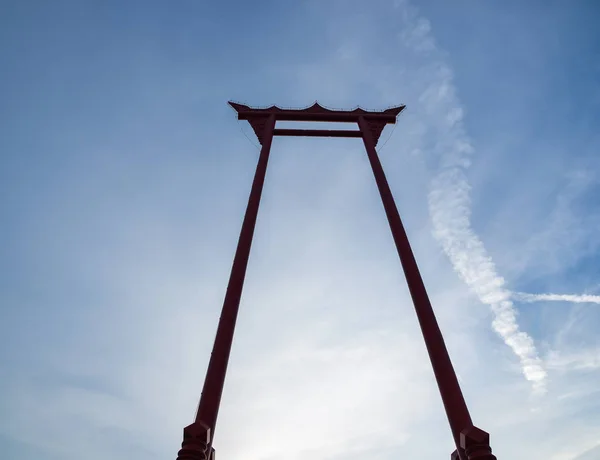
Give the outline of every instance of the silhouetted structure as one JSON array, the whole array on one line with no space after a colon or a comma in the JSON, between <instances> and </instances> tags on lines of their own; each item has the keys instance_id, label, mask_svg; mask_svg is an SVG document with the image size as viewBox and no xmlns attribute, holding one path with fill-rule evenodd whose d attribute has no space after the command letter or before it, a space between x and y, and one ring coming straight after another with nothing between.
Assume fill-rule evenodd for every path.
<instances>
[{"instance_id":1,"label":"silhouetted structure","mask_svg":"<svg viewBox=\"0 0 600 460\"><path fill-rule=\"evenodd\" d=\"M489 435L473 425L433 310L388 183L375 148L384 127L388 124L394 124L404 105L388 109L382 112L366 111L360 108L350 111L341 111L325 109L316 103L311 107L300 110L281 109L275 106L264 109L251 108L245 105L228 102L238 112L238 120L248 120L262 146L236 251L215 340L195 421L184 429L182 448L178 454L178 460L204 460L215 458L212 443L234 332L252 241L273 136L357 137L363 140L401 262L456 446L456 450L451 454L451 460L495 460L489 444ZM358 123L358 130L321 130L275 129L276 121L351 122Z\"/></svg>"}]
</instances>

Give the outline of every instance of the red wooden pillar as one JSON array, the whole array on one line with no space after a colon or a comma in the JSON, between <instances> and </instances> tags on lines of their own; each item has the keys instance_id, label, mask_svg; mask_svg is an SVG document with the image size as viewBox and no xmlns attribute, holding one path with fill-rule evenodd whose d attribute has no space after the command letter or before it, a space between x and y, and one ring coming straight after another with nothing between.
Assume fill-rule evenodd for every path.
<instances>
[{"instance_id":1,"label":"red wooden pillar","mask_svg":"<svg viewBox=\"0 0 600 460\"><path fill-rule=\"evenodd\" d=\"M362 137L406 278L438 386L457 449L451 456L452 460L496 460L489 445L489 435L473 425L415 259L386 178L375 148L385 124L393 124L404 106L393 107L382 112L365 111L359 108L349 111L326 109L316 103L312 106L302 110L284 109L274 106L260 109L229 102L238 114L238 120L247 120L253 128L262 147L238 243L199 406L195 421L184 429L184 439L177 460L214 460L214 451L212 444L217 418L251 246L273 136ZM355 122L359 124L359 131L337 130L274 129L276 120L290 121Z\"/></svg>"},{"instance_id":2,"label":"red wooden pillar","mask_svg":"<svg viewBox=\"0 0 600 460\"><path fill-rule=\"evenodd\" d=\"M463 431L473 427L470 415L461 390L425 287L391 191L375 148L376 142L372 133L382 132L377 122L368 120L365 116L359 116L358 122L369 161L371 166L406 279L437 383L459 456L461 460L471 460L471 456L464 452ZM479 448L476 458L480 460L495 460L493 455L486 456L482 456Z\"/></svg>"},{"instance_id":3,"label":"red wooden pillar","mask_svg":"<svg viewBox=\"0 0 600 460\"><path fill-rule=\"evenodd\" d=\"M178 454L177 460L206 460L214 455L212 444L234 333L253 236L270 152L275 124L275 116L271 114L254 119L254 128L260 135L258 136L262 146L241 230L214 342L195 421L184 429L184 438L181 449Z\"/></svg>"}]
</instances>

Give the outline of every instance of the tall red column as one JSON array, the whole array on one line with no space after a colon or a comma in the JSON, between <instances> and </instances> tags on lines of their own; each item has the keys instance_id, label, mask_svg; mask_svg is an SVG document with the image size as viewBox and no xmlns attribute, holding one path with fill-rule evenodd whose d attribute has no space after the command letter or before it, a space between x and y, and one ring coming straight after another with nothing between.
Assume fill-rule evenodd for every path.
<instances>
[{"instance_id":1,"label":"tall red column","mask_svg":"<svg viewBox=\"0 0 600 460\"><path fill-rule=\"evenodd\" d=\"M404 272L456 446L456 450L451 454L451 460L496 460L489 445L489 434L473 425L461 390L411 248L375 147L385 125L396 123L397 116L404 109L404 105L393 107L381 112L366 111L360 108L348 111L326 109L317 103L304 109L282 109L276 106L265 108L254 108L238 103L230 102L231 107L238 112L238 120L247 120L252 127L262 147L236 251L215 340L195 421L184 429L182 447L178 454L178 460L212 460L214 456L212 445L218 413L234 332L268 161L273 136L362 137ZM358 122L360 131L339 130L327 130L275 129L276 120L294 121L341 122Z\"/></svg>"},{"instance_id":2,"label":"tall red column","mask_svg":"<svg viewBox=\"0 0 600 460\"><path fill-rule=\"evenodd\" d=\"M390 188L375 148L375 142L371 133L375 126L364 117L360 115L358 122L368 157L383 204L392 234L406 279L440 393L457 449L456 455L462 460L496 460L489 447L489 435L478 428L473 427L470 415L449 356L441 331L439 327L419 270Z\"/></svg>"},{"instance_id":3,"label":"tall red column","mask_svg":"<svg viewBox=\"0 0 600 460\"><path fill-rule=\"evenodd\" d=\"M225 296L221 314L195 421L184 429L182 448L178 454L177 460L205 460L214 453L211 449L233 338L251 247L261 197L266 173L275 124L275 116L271 114L259 121L262 146L248 202Z\"/></svg>"}]
</instances>

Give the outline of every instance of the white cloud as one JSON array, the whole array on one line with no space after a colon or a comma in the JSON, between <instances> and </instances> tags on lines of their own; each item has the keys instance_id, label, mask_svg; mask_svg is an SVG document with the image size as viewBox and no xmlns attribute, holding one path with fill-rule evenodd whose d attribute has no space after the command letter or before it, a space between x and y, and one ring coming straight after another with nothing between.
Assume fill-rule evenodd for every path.
<instances>
[{"instance_id":1,"label":"white cloud","mask_svg":"<svg viewBox=\"0 0 600 460\"><path fill-rule=\"evenodd\" d=\"M591 303L600 304L600 295L582 294L555 294L551 293L537 294L514 292L510 295L516 300L528 303L544 301L562 302L581 303Z\"/></svg>"},{"instance_id":2,"label":"white cloud","mask_svg":"<svg viewBox=\"0 0 600 460\"><path fill-rule=\"evenodd\" d=\"M439 157L440 170L432 181L429 196L429 207L435 236L442 246L460 277L476 294L482 302L490 306L494 315L493 328L519 358L523 374L533 385L535 391L544 392L547 376L532 339L528 334L520 330L516 319L517 313L510 299L510 293L479 237L475 234L471 226L470 189L465 172L470 164L473 148L462 124L463 111L454 88L451 69L447 66L441 53L431 53L435 48L425 19L414 15L405 24L406 28L402 35L406 46L419 53L426 51L431 66L437 69L428 87L419 98L425 109L437 122L432 130L436 140L434 150Z\"/></svg>"}]
</instances>

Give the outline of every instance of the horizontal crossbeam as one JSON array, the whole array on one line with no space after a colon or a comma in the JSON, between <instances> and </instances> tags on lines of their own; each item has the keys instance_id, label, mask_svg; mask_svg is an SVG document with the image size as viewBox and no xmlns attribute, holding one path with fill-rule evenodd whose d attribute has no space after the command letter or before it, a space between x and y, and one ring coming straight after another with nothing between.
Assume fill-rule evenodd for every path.
<instances>
[{"instance_id":1,"label":"horizontal crossbeam","mask_svg":"<svg viewBox=\"0 0 600 460\"><path fill-rule=\"evenodd\" d=\"M362 137L361 131L357 130L325 130L303 129L274 129L273 134L276 136L291 136L314 137L337 137L358 138Z\"/></svg>"},{"instance_id":2,"label":"horizontal crossbeam","mask_svg":"<svg viewBox=\"0 0 600 460\"><path fill-rule=\"evenodd\" d=\"M294 121L317 122L357 122L359 117L363 114L357 113L306 113L299 111L283 112L275 113L275 119L278 121ZM375 121L393 124L396 122L397 114L375 113L369 113L364 115L367 119ZM240 112L238 115L238 120L251 120L259 116L264 116L260 113L247 112L249 113Z\"/></svg>"}]
</instances>

